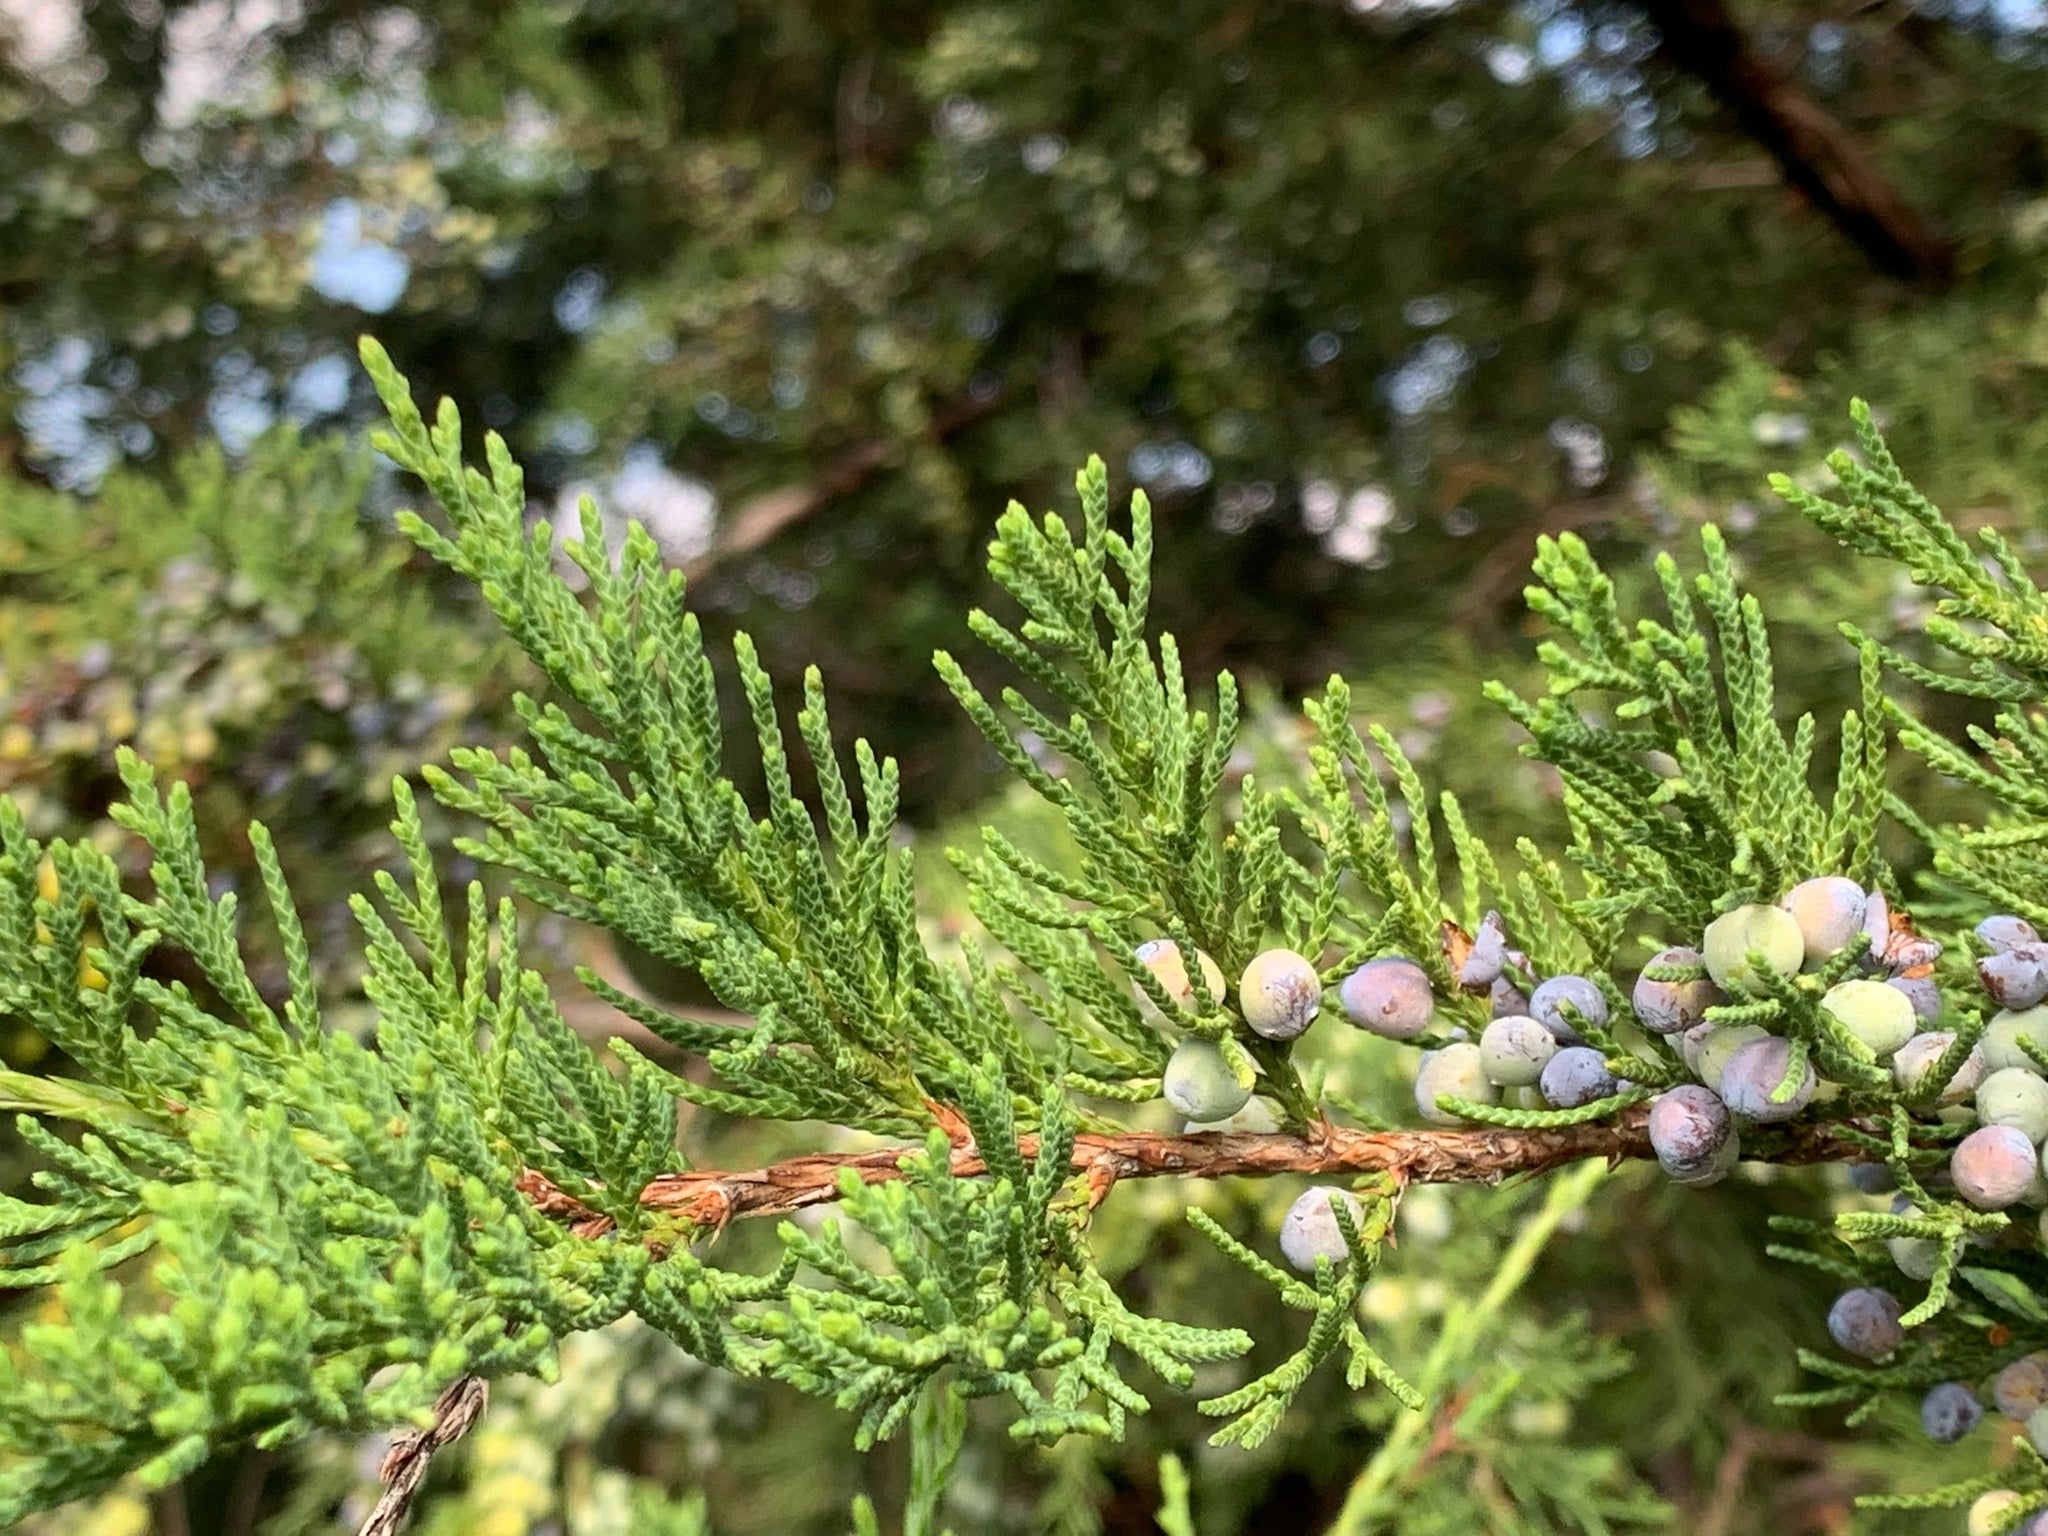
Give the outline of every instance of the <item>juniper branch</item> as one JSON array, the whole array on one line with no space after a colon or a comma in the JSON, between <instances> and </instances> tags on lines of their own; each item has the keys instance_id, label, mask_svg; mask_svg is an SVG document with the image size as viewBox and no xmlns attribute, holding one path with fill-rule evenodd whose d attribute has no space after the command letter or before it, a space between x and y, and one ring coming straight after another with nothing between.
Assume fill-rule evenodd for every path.
<instances>
[{"instance_id":1,"label":"juniper branch","mask_svg":"<svg viewBox=\"0 0 2048 1536\"><path fill-rule=\"evenodd\" d=\"M1241 1132L1080 1134L1074 1138L1070 1164L1089 1184L1091 1204L1099 1204L1112 1185L1126 1180L1165 1177L1210 1178L1387 1174L1403 1184L1497 1184L1593 1158L1616 1162L1654 1157L1647 1135L1648 1107L1637 1105L1604 1122L1545 1129L1477 1128L1469 1130L1360 1131L1320 1122L1307 1134ZM693 1170L661 1176L642 1188L639 1204L699 1228L721 1228L736 1219L782 1215L842 1199L844 1174L870 1185L899 1179L913 1147L892 1146L861 1152L803 1154L765 1167L744 1171ZM1797 1165L1864 1159L1870 1127L1853 1122L1795 1125L1745 1151L1747 1160ZM529 1170L520 1187L543 1213L573 1224L579 1235L596 1236L610 1229L606 1218ZM980 1149L961 1139L950 1156L954 1177L983 1177L990 1168ZM1018 1138L1018 1150L1027 1161L1038 1158L1039 1136L1028 1133Z\"/></svg>"}]
</instances>

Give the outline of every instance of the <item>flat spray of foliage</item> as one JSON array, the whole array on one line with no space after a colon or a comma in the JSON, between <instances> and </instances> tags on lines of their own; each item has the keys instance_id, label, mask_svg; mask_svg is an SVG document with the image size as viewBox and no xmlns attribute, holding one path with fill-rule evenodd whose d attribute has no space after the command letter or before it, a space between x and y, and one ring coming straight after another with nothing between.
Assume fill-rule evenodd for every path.
<instances>
[{"instance_id":1,"label":"flat spray of foliage","mask_svg":"<svg viewBox=\"0 0 2048 1536\"><path fill-rule=\"evenodd\" d=\"M913 1429L911 1529L932 1529L970 1396L1003 1398L1019 1440L1106 1434L1253 1341L1132 1309L1095 1264L1089 1228L1120 1178L1180 1174L1353 1173L1363 1198L1345 1262L1289 1274L1194 1212L1195 1225L1306 1317L1298 1349L1203 1405L1223 1441L1260 1442L1320 1367L1419 1409L1449 1372L1436 1355L1413 1384L1377 1353L1356 1306L1411 1180L1492 1180L1586 1156L1642 1155L1640 1090L1566 1112L1468 1106L1472 1131L1361 1130L1228 1002L1184 1011L1132 955L1154 936L1214 955L1228 977L1276 943L1317 958L1329 983L1378 954L1420 956L1437 986L1441 1032L1484 1023L1486 997L1458 989L1445 935L1498 908L1537 976L1632 967L1639 933L1690 935L1719 911L1823 871L1883 883L1875 830L1886 807L1883 665L2001 702L1977 756L1900 720L1907 744L1999 797L1994 827L1931 829L1946 878L2018 912L2048 920L2040 845L2048 836L2048 603L1995 540L1982 558L1908 487L1861 416L1862 458L1837 462L1843 502L1784 492L1823 528L1951 593L1933 636L1968 662L1958 681L1864 643L1864 710L1841 723L1835 772L1817 774L1815 723L1779 724L1763 621L1711 531L1695 578L1660 560L1666 615L1629 622L1582 543L1544 543L1530 600L1555 626L1545 698L1498 697L1561 776L1575 836L1559 854L1482 847L1449 796L1434 803L1388 733L1358 730L1341 680L1312 702L1307 783L1232 782L1239 696L1228 674L1191 690L1172 638L1147 630L1151 520L1142 494L1116 527L1100 462L1079 476L1079 520L1005 513L989 561L1014 610L968 616L993 665L936 658L944 682L1010 769L1057 809L1082 856L1077 874L1051 869L996 833L955 851L985 937L943 952L920 927L913 852L895 831L896 766L861 742L836 750L815 668L790 721L744 635L733 656L754 739L723 741L713 665L682 586L641 531L611 556L587 507L581 540L527 522L520 471L493 437L482 470L465 465L454 407L425 422L381 349L364 352L393 424L378 446L431 491L442 520L407 515L405 532L477 588L553 689L521 704L524 744L459 751L427 784L483 833L465 846L524 896L700 974L747 1028L683 1018L584 975L614 1006L710 1069L680 1076L615 1043L613 1071L570 1030L522 952L514 904L476 887L446 911L411 789L397 784L395 830L410 871L356 901L377 1017L374 1047L326 1027L286 877L261 826L249 830L289 988L267 997L243 965L238 901L208 886L187 789L127 756L120 821L155 852L149 892L124 891L109 858L83 843L38 844L0 801L0 1003L61 1045L77 1077L0 1076L42 1166L39 1199L0 1204L5 1282L45 1294L0 1361L0 1522L88 1493L129 1472L161 1485L229 1443L283 1444L321 1428L433 1423L436 1399L466 1378L552 1372L560 1339L633 1312L702 1360L834 1401L863 1445ZM1881 1369L1814 1360L1833 1382L1813 1400L1864 1401L1992 1363L1984 1322L2002 1317L2015 1355L2048 1340L2048 1269L2033 1246L1964 1250L1969 1235L2006 1224L1918 1188L1943 1132L1799 986L1736 995L1727 1016L1768 1020L1848 1088L1822 1112L1750 1147L1760 1157L1885 1155L1920 1207L1914 1217L1853 1216L1804 1258L1855 1275L1882 1266L1882 1236L1930 1236L1943 1250L1911 1343ZM1278 1132L1191 1138L1133 1132L1120 1117L1153 1098L1173 1038L1213 1039L1281 1113ZM747 1175L693 1169L676 1143L679 1101L742 1117L827 1123L890 1138L895 1150L815 1156ZM781 1260L759 1274L722 1267L710 1238L729 1220L836 1200L836 1219L779 1226ZM1644 1088L1679 1076L1673 1045L1619 1029L1585 1032ZM721 769L731 753L758 754L767 793L751 804ZM2014 1485L2048 1502L2048 1472L2033 1461ZM1169 1517L1186 1530L1185 1485L1169 1483Z\"/></svg>"}]
</instances>

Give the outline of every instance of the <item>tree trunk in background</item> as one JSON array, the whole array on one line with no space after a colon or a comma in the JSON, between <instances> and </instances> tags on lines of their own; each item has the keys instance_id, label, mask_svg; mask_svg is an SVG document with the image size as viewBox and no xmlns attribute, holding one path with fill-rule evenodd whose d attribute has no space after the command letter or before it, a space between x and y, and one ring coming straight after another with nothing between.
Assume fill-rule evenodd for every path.
<instances>
[{"instance_id":1,"label":"tree trunk in background","mask_svg":"<svg viewBox=\"0 0 2048 1536\"><path fill-rule=\"evenodd\" d=\"M1776 159L1788 180L1862 249L1877 268L1898 277L1934 285L1945 284L1953 273L1953 248L1911 206L1849 131L1819 103L1757 54L1721 0L1642 0L1643 9L1662 34L1662 51L1672 64L1696 76L1734 116L1738 124Z\"/></svg>"}]
</instances>

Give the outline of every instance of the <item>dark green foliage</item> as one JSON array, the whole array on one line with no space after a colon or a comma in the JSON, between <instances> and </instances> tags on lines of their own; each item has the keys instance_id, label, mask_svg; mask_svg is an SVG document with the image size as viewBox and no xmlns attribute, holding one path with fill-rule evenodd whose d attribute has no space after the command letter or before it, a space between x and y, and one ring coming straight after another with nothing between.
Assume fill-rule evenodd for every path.
<instances>
[{"instance_id":1,"label":"dark green foliage","mask_svg":"<svg viewBox=\"0 0 2048 1536\"><path fill-rule=\"evenodd\" d=\"M0 480L0 778L38 835L71 834L117 852L123 839L105 809L122 791L114 751L124 741L190 786L212 873L247 886L262 879L239 829L253 819L273 827L303 905L315 970L340 1004L361 970L346 898L386 855L391 779L512 718L505 702L513 650L489 633L467 591L431 573L375 511L371 457L364 449L281 431L259 440L237 464L215 446L181 453L158 479L129 470L112 476L90 501ZM251 934L247 960L267 993L284 986L284 961L266 934ZM26 1036L7 1045L11 1061L32 1061L43 1043Z\"/></svg>"},{"instance_id":2,"label":"dark green foliage","mask_svg":"<svg viewBox=\"0 0 2048 1536\"><path fill-rule=\"evenodd\" d=\"M2008 13L1824 17L1781 3L1743 9L1750 39L1962 253L1949 291L1894 282L1798 197L1637 6L1288 8L1254 19L1228 0L1114 8L1017 0L898 4L879 12L743 0L677 22L649 0L565 12L460 4L362 7L315 0L273 17L95 9L28 52L0 48L1 462L84 484L119 457L177 450L266 414L352 424L376 408L344 360L367 311L413 376L508 432L542 499L648 456L717 490L728 536L760 495L815 507L699 584L707 612L743 611L779 673L830 646L858 659L834 694L842 718L902 747L907 804L978 799L984 781L957 734L925 745L943 698L922 662L980 583L988 515L1021 486L1042 500L1089 447L1154 490L1174 537L1160 541L1160 606L1204 674L1223 662L1312 688L1333 668L1402 685L1414 652L1512 623L1515 572L1482 552L1567 524L1623 550L1664 526L1670 510L1634 476L1663 446L1673 406L1742 375L1682 436L1714 482L1743 497L1830 420L1849 382L1875 394L1921 465L1963 505L2040 506L2036 38ZM381 295L333 279L352 239L404 279ZM186 64L215 44L238 68L195 96Z\"/></svg>"},{"instance_id":3,"label":"dark green foliage","mask_svg":"<svg viewBox=\"0 0 2048 1536\"><path fill-rule=\"evenodd\" d=\"M943 653L937 666L970 719L1049 815L1072 858L1048 861L993 827L955 862L989 941L934 942L894 822L896 768L856 743L857 805L813 670L795 717L815 792L798 796L776 692L744 634L733 645L766 798L751 802L729 777L715 674L681 580L637 529L613 556L592 513L577 540L527 522L521 474L495 436L471 469L452 405L428 425L380 349L364 352L393 424L378 446L432 491L446 522L406 513L402 530L476 589L552 688L517 700L526 745L461 751L429 779L440 802L485 824L466 851L510 876L516 892L698 974L748 1025L715 1027L585 980L714 1076L670 1072L618 1043L608 1065L571 1032L522 951L516 909L475 885L447 912L412 791L393 789L410 881L380 873L376 902L358 899L375 1045L333 1026L277 852L260 826L249 834L286 979L274 995L251 977L235 898L208 885L190 791L124 755L118 820L153 856L146 897L89 845L35 840L11 803L0 817L0 1007L37 1023L82 1075L5 1078L44 1196L0 1210L10 1279L51 1288L62 1320L27 1323L0 1379L0 1517L13 1518L132 1472L147 1486L176 1480L220 1444L282 1445L317 1430L417 1420L456 1377L548 1372L565 1338L634 1313L699 1360L832 1402L864 1448L911 1428L910 1528L935 1532L973 1398L1002 1397L1012 1438L1123 1437L1154 1404L1142 1372L1226 1421L1214 1439L1255 1451L1342 1354L1347 1388L1378 1384L1405 1411L1352 1487L1346 1521L1364 1521L1411 1474L1427 1411L1601 1172L1561 1174L1477 1302L1406 1368L1367 1331L1404 1184L1368 1181L1362 1219L1333 1206L1350 1256L1291 1277L1207 1211L1190 1221L1309 1323L1293 1351L1213 1391L1214 1371L1255 1348L1251 1335L1136 1305L1094 1215L1116 1167L1070 1165L1080 1134L1141 1122L1172 1037L1213 1040L1301 1132L1351 1108L1325 1081L1357 1036L1333 1014L1298 1043L1255 1036L1231 1001L1180 1006L1133 952L1161 935L1233 973L1276 944L1315 958L1327 986L1383 953L1417 956L1439 993L1440 1033L1485 1022L1486 994L1457 984L1447 925L1502 912L1519 983L1584 974L1603 996L1559 1012L1615 1074L1653 1085L1682 1076L1680 1043L1627 1025L1617 969L1629 924L1648 920L1694 938L1709 916L1821 872L1889 882L1876 839L1886 780L1873 643L1861 650L1866 711L1847 720L1832 794L1812 788L1813 726L1779 727L1764 623L1713 535L1692 593L1660 562L1671 623L1624 626L1610 582L1576 543L1545 546L1532 599L1574 643L1546 648L1551 693L1537 705L1494 690L1564 782L1573 875L1525 839L1508 865L1473 834L1455 796L1436 800L1388 731L1359 732L1341 679L1312 703L1303 787L1233 774L1240 695L1227 673L1196 697L1172 639L1148 628L1150 513L1142 494L1116 529L1100 462L1079 477L1079 521L1005 514L990 565L1020 617L974 612L968 625L1019 681L992 694ZM1818 998L1860 963L1858 944L1793 979L1758 963L1708 1018L1773 1026L1783 1104L1810 1066L1836 1084L1844 1142L1884 1157L1915 1211L1852 1214L1783 1251L1843 1285L1875 1280L1893 1237L1938 1245L1926 1291L1903 1296L1907 1343L1876 1364L1800 1357L1831 1384L1796 1401L1859 1406L1988 1372L2042 1323L2035 1246L1971 1246L2012 1224L1929 1192L1925 1178L1963 1128L1929 1121ZM650 1183L690 1171L676 1147L678 1101L753 1120L817 1122L915 1140L893 1170L839 1169L836 1221L782 1224L765 1268L722 1263L713 1207L644 1202ZM1517 1522L1648 1522L1660 1515L1600 1462L1501 1452ZM1870 437L1874 481L1837 467L1858 514L1813 502L1815 521L1883 551L1954 543ZM1553 1110L1448 1101L1439 1109L1512 1129L1594 1127L1632 1109L1640 1088ZM1579 1323L1563 1319L1530 1357L1553 1391L1577 1393L1620 1367L1562 1363ZM2032 589L2012 564L1969 616L2023 634ZM2014 750L1998 778L2015 830L2028 824L2034 757ZM1977 891L1968 831L1935 831L1947 878ZM2026 679L2025 654L1945 629L1980 664ZM1982 1027L1973 1014L1927 1090L1938 1091ZM1611 724L1565 703L1582 691L1613 697ZM2019 1337L1986 1346L1988 1307ZM1927 573L1954 591L1968 582L1955 561Z\"/></svg>"}]
</instances>

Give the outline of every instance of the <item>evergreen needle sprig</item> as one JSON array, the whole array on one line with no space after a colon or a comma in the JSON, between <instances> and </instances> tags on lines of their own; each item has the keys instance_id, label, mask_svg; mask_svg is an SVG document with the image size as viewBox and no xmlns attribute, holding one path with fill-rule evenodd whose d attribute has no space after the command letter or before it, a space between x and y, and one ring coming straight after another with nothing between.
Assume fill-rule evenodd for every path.
<instances>
[{"instance_id":1,"label":"evergreen needle sprig","mask_svg":"<svg viewBox=\"0 0 2048 1536\"><path fill-rule=\"evenodd\" d=\"M1439 1343L1414 1383L1365 1335L1366 1291L1408 1184L1498 1184L1566 1165L1651 1158L1647 1097L1678 1078L1684 1052L1628 1033L1616 949L1648 917L1686 932L1817 872L1878 884L1886 759L1880 647L1862 645L1862 709L1845 717L1831 792L1814 787L1815 724L1780 725L1763 615L1710 531L1699 577L1657 564L1668 618L1625 623L1613 584L1575 538L1543 542L1530 604L1557 627L1544 698L1492 693L1562 777L1572 845L1558 858L1523 840L1508 867L1383 730L1358 725L1341 678L1310 702L1306 782L1232 781L1241 706L1231 676L1191 682L1174 639L1149 625L1152 521L1142 494L1115 520L1100 459L1077 477L1078 518L1004 513L989 558L1002 597L967 623L1007 681L981 681L944 651L937 672L1004 764L1048 806L1073 857L1062 861L991 828L954 858L980 930L941 941L923 914L892 760L835 737L819 670L780 690L743 633L722 684L683 582L637 526L614 549L587 499L572 537L528 516L522 473L494 434L473 467L452 403L427 420L381 348L362 353L391 421L376 446L429 489L438 511L401 515L403 532L477 591L545 684L517 702L524 740L459 750L425 782L479 831L459 844L523 897L697 975L743 1023L707 1025L584 973L589 989L702 1067L671 1071L616 1040L602 1056L574 1032L526 951L513 897L443 887L411 786L393 786L398 862L358 901L371 1043L333 1025L281 857L261 826L248 832L283 985L251 974L242 895L204 867L192 792L124 752L116 817L150 855L139 889L95 846L32 838L19 806L0 800L0 1012L35 1023L78 1076L0 1075L37 1169L33 1199L0 1198L0 1284L51 1292L0 1357L0 1524L131 1476L160 1487L227 1444L281 1445L316 1431L411 1425L415 1449L451 1433L493 1377L551 1371L562 1339L633 1313L709 1365L782 1382L846 1411L862 1448L904 1432L913 1440L910 1530L932 1531L973 1397L1001 1398L1019 1440L1122 1435L1158 1381L1179 1392L1254 1346L1247 1333L1145 1315L1122 1295L1090 1246L1101 1205L1125 1180L1371 1176L1363 1215L1331 1206L1342 1240L1290 1275L1201 1215L1195 1223L1309 1320L1306 1340L1263 1375L1202 1388L1222 1439L1257 1444L1330 1359L1407 1411L1398 1445L1479 1326ZM1954 1138L1815 997L1860 963L1849 951L1793 981L1736 986L1707 1019L1786 1036L1781 1105L1815 1065L1847 1090L1831 1111L1743 1132L1753 1161L1886 1160L1916 1210L1856 1220L1785 1255L1853 1279L1882 1240L1939 1246L1915 1320L2042 1319L2036 1259L1973 1241L2006 1223L1930 1197L1920 1173ZM1857 510L1806 509L1845 538L1916 562L1960 604L1939 634L2010 707L1968 750L1901 723L1908 744L2001 801L1992 829L1927 829L1949 878L2021 910L2048 885L2048 607L1996 540L1989 587L1871 439ZM1375 1022L1345 988L1357 966L1402 952L1429 1045L1486 1027L1502 987L1579 981L1554 1018L1628 1081L1566 1109L1477 1101L1495 1087L1474 1076L1430 1105L1472 1123L1452 1131L1334 1126L1293 1045L1334 985L1355 1020ZM679 1146L685 1105L740 1119L826 1124L888 1139L734 1172L694 1167ZM1169 1134L1122 1124L1120 1106L1222 1099L1223 1083L1275 1109L1280 1129ZM1933 1345L1882 1366L1823 1366L1822 1400L1860 1403L1923 1381ZM736 1219L783 1217L752 1271L710 1240ZM1987 1026L1971 1015L1924 1085L1939 1095ZM1464 974L1484 937L1493 973Z\"/></svg>"}]
</instances>

